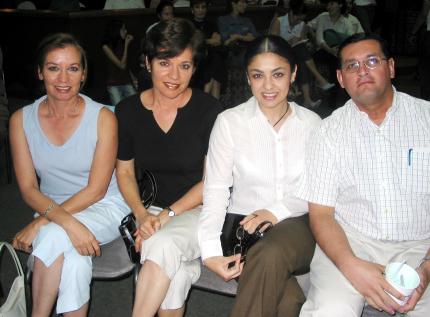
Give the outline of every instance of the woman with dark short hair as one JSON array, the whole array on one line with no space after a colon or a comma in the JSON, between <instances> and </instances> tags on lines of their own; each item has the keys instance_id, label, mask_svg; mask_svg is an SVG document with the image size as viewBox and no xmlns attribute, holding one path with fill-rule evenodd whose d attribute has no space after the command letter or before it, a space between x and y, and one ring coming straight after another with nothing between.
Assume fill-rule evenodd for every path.
<instances>
[{"instance_id":1,"label":"woman with dark short hair","mask_svg":"<svg viewBox=\"0 0 430 317\"><path fill-rule=\"evenodd\" d=\"M203 208L200 218L198 236L204 265L226 280L239 277L239 285L235 303L231 316L238 317L297 317L305 300L304 295L294 275L308 273L315 246L315 242L309 227L308 203L295 195L304 166L305 145L313 129L319 125L320 119L317 114L292 102L288 102L287 97L291 82L295 80L297 68L292 49L286 41L278 36L271 35L258 38L249 45L245 54L246 72L253 95L248 101L219 115L212 131L206 165ZM229 231L237 235L237 223L243 224L243 229L252 234L263 221L270 221L274 227L247 252L245 266L241 262L242 254L232 254L228 251L241 252L226 235Z\"/></svg>"},{"instance_id":2,"label":"woman with dark short hair","mask_svg":"<svg viewBox=\"0 0 430 317\"><path fill-rule=\"evenodd\" d=\"M137 282L133 316L154 316L158 311L158 316L183 316L185 300L192 283L196 282L200 274L200 252L197 241L197 225L202 202L203 173L210 132L217 115L221 109L216 99L200 90L189 88L189 82L203 50L203 40L200 32L195 29L191 22L183 19L177 18L161 22L148 33L145 45L146 64L152 78L153 88L146 90L123 101L115 108L119 124L119 145L117 165L117 175L120 188L139 225L136 240L136 250L141 252L142 268ZM139 170L148 170L154 174L158 187L158 193L154 205L146 209L140 200L135 172Z\"/></svg>"}]
</instances>

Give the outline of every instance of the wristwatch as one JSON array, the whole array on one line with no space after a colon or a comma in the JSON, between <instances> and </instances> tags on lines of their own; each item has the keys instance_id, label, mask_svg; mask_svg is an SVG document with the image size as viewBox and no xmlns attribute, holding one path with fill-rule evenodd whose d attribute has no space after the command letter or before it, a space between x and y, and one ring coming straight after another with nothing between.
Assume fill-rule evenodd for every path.
<instances>
[{"instance_id":1,"label":"wristwatch","mask_svg":"<svg viewBox=\"0 0 430 317\"><path fill-rule=\"evenodd\" d=\"M166 208L168 211L168 216L170 217L174 217L176 215L175 211L170 208L170 206L166 207Z\"/></svg>"}]
</instances>

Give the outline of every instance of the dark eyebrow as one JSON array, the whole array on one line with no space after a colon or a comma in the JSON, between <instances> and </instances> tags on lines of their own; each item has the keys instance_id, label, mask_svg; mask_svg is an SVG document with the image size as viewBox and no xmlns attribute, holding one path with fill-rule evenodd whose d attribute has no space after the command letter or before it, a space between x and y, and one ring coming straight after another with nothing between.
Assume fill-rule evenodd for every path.
<instances>
[{"instance_id":1,"label":"dark eyebrow","mask_svg":"<svg viewBox=\"0 0 430 317\"><path fill-rule=\"evenodd\" d=\"M272 70L272 73L276 72L280 70L285 70L285 67L277 67L279 68L274 68L276 69ZM253 72L251 71L256 72L263 73L263 71L258 69L251 69L248 71Z\"/></svg>"},{"instance_id":2,"label":"dark eyebrow","mask_svg":"<svg viewBox=\"0 0 430 317\"><path fill-rule=\"evenodd\" d=\"M366 56L365 58L367 59L368 58L375 57L379 57L379 54L375 53L372 53L367 55ZM346 59L348 60L344 60L343 63L352 62L354 62L358 60L356 59Z\"/></svg>"}]
</instances>

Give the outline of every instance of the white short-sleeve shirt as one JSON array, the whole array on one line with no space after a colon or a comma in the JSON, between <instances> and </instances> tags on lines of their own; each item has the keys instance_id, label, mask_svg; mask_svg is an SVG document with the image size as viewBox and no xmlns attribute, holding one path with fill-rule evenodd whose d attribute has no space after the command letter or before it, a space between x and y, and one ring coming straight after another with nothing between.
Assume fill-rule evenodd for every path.
<instances>
[{"instance_id":1,"label":"white short-sleeve shirt","mask_svg":"<svg viewBox=\"0 0 430 317\"><path fill-rule=\"evenodd\" d=\"M335 217L338 222L351 227L364 235L374 239L400 241L425 239L430 237L430 103L395 90L393 103L381 125L377 126L350 100L342 107L334 111L332 115L324 120L320 127L311 138L306 154L306 168L297 195L310 202L335 208Z\"/></svg>"}]
</instances>

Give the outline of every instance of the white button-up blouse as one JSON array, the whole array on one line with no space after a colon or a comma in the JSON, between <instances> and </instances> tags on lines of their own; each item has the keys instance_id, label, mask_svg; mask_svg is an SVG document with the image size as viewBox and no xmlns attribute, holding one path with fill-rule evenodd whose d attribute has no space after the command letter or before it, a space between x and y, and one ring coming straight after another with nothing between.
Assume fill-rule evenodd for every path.
<instances>
[{"instance_id":1,"label":"white button-up blouse","mask_svg":"<svg viewBox=\"0 0 430 317\"><path fill-rule=\"evenodd\" d=\"M292 111L277 133L259 108L257 100L253 97L246 102L234 108L226 110L218 116L211 134L206 164L206 175L204 183L204 202L199 225L198 236L201 249L202 259L222 255L220 236L226 212L247 215L257 210L266 209L273 213L279 221L287 218L300 216L308 212L308 206L306 201L297 197L294 193L304 168L304 161L305 145L312 130L318 126L321 120L317 114L292 102L290 104Z\"/></svg>"}]
</instances>

